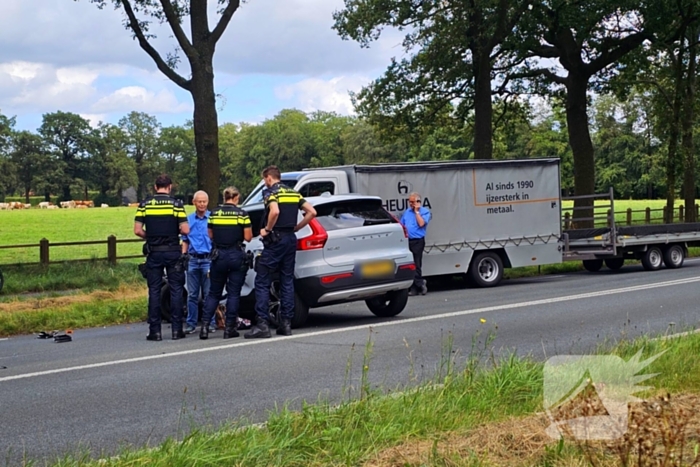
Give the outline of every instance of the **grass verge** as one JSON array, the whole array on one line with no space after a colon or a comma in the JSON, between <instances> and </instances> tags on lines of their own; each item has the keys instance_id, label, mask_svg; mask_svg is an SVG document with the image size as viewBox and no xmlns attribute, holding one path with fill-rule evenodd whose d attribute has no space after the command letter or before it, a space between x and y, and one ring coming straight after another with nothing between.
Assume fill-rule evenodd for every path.
<instances>
[{"instance_id":1,"label":"grass verge","mask_svg":"<svg viewBox=\"0 0 700 467\"><path fill-rule=\"evenodd\" d=\"M90 460L88 456L66 457L51 465L60 467L77 466L314 466L486 466L623 465L612 448L600 445L596 463L586 450L591 446L546 438L541 431L549 422L542 417L543 364L527 358L507 357L490 359L486 346L473 352L465 364L457 366L449 342L445 347L447 357L435 379L413 390L385 396L382 392L369 386L371 340L366 348L359 391L353 398L337 407L324 403L308 405L298 412L282 409L271 414L267 423L261 427L244 426L245 422L233 423L217 430L194 429L180 441L171 440L151 449L128 449L109 459ZM700 359L695 358L700 348L700 335L692 334L687 337L655 341L644 339L599 351L628 359L642 348L644 358L665 351L644 373L659 373L652 381L657 390L647 391L649 395L662 392L700 393ZM688 439L688 453L697 452L697 440Z\"/></svg>"},{"instance_id":2,"label":"grass verge","mask_svg":"<svg viewBox=\"0 0 700 467\"><path fill-rule=\"evenodd\" d=\"M147 314L147 300L145 291L142 287L139 291L128 289L122 289L111 292L102 291L82 295L9 302L0 304L0 337L44 331L96 327L144 321Z\"/></svg>"},{"instance_id":3,"label":"grass verge","mask_svg":"<svg viewBox=\"0 0 700 467\"><path fill-rule=\"evenodd\" d=\"M106 290L111 291L126 287L133 287L141 289L145 286L145 281L138 270L136 262L121 262L114 266L102 261L93 262L54 264L47 267L22 265L2 268L5 282L0 298L0 302L19 300L24 298L16 295L32 293L44 294L54 292L73 291L90 292L94 290Z\"/></svg>"}]
</instances>

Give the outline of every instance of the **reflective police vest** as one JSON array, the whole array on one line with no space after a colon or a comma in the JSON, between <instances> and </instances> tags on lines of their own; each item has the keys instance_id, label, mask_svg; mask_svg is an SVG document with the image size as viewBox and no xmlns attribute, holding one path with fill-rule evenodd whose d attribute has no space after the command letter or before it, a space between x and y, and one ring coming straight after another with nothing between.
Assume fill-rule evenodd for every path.
<instances>
[{"instance_id":1,"label":"reflective police vest","mask_svg":"<svg viewBox=\"0 0 700 467\"><path fill-rule=\"evenodd\" d=\"M142 201L137 209L135 221L144 224L144 228L146 232L146 241L149 246L177 246L180 244L179 231L180 224L187 222L187 218L182 201L176 199L166 194L156 194L152 198Z\"/></svg>"},{"instance_id":2,"label":"reflective police vest","mask_svg":"<svg viewBox=\"0 0 700 467\"><path fill-rule=\"evenodd\" d=\"M306 201L298 192L278 183L263 191L264 204L266 208L262 227L266 227L269 211L269 204L275 202L279 205L279 216L272 230L283 232L286 231L292 231L297 224L299 210Z\"/></svg>"},{"instance_id":3,"label":"reflective police vest","mask_svg":"<svg viewBox=\"0 0 700 467\"><path fill-rule=\"evenodd\" d=\"M218 248L230 248L240 245L244 240L244 228L251 228L251 222L247 212L232 204L224 204L219 206L211 213L208 223L208 228L212 230L213 236L213 243Z\"/></svg>"}]
</instances>

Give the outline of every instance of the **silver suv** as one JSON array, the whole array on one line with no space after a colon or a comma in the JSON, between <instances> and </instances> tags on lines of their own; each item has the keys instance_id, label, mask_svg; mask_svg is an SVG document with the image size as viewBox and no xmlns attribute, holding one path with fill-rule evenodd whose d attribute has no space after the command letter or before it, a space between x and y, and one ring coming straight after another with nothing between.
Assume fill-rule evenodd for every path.
<instances>
[{"instance_id":1,"label":"silver suv","mask_svg":"<svg viewBox=\"0 0 700 467\"><path fill-rule=\"evenodd\" d=\"M364 300L370 311L378 317L392 317L402 312L408 302L408 292L413 280L415 267L408 245L407 232L395 217L383 208L380 197L348 194L344 195L324 195L306 198L316 209L317 217L307 226L297 233L297 252L295 270L295 303L293 327L300 327L306 322L310 309L342 303ZM244 206L253 224L253 238L246 249L252 251L257 259L263 247L259 234L264 208L261 203ZM253 317L255 272L252 268L248 273L241 294L242 299L240 314L244 317ZM279 320L279 281L274 279L271 286L269 309L273 326ZM162 303L164 318L169 318L169 309ZM221 303L225 305L225 295Z\"/></svg>"},{"instance_id":2,"label":"silver suv","mask_svg":"<svg viewBox=\"0 0 700 467\"><path fill-rule=\"evenodd\" d=\"M325 195L306 198L316 209L317 217L306 227L297 233L297 251L295 271L295 312L292 327L302 326L308 317L309 309L342 303L364 300L371 312L378 316L386 317L398 315L405 307L415 271L415 267L408 245L407 233L398 220L383 208L380 197L357 195ZM244 207L251 217L254 237L247 247L257 256L263 249L259 234L264 209L262 203ZM279 312L279 282L274 280L271 287L270 312L274 322ZM251 270L248 274L242 292L242 296L254 298L255 271Z\"/></svg>"}]
</instances>

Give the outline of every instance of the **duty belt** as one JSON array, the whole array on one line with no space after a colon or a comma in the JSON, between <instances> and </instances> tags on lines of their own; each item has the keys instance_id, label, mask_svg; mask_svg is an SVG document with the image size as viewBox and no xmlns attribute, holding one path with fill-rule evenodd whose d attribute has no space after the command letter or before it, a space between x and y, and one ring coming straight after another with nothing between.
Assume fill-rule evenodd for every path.
<instances>
[{"instance_id":1,"label":"duty belt","mask_svg":"<svg viewBox=\"0 0 700 467\"><path fill-rule=\"evenodd\" d=\"M242 241L238 243L233 245L216 245L215 248L219 250L224 250L241 249L243 246Z\"/></svg>"},{"instance_id":2,"label":"duty belt","mask_svg":"<svg viewBox=\"0 0 700 467\"><path fill-rule=\"evenodd\" d=\"M148 245L148 249L152 252L159 252L180 251L181 249L182 248L178 245L157 245L159 246Z\"/></svg>"}]
</instances>

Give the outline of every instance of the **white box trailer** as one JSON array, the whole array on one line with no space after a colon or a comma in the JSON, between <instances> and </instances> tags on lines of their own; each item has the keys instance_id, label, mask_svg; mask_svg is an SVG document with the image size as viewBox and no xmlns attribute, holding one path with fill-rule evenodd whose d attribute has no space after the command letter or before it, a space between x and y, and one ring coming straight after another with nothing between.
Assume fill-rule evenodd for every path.
<instances>
[{"instance_id":1,"label":"white box trailer","mask_svg":"<svg viewBox=\"0 0 700 467\"><path fill-rule=\"evenodd\" d=\"M423 275L427 277L439 275L466 273L481 286L497 285L501 279L504 267L516 267L558 263L562 263L561 234L560 172L559 159L536 159L489 161L481 160L339 166L322 169L307 169L311 172L340 171L346 173L349 191L381 197L387 210L400 218L408 206L408 197L414 191L420 194L424 207L429 208L433 216L427 230L423 262Z\"/></svg>"}]
</instances>

